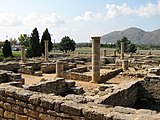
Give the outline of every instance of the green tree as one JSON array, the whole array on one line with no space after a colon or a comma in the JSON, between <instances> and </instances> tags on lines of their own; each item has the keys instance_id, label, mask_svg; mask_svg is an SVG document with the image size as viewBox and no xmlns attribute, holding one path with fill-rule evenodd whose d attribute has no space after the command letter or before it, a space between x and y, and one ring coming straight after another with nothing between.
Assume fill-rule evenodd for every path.
<instances>
[{"instance_id":1,"label":"green tree","mask_svg":"<svg viewBox=\"0 0 160 120\"><path fill-rule=\"evenodd\" d=\"M21 34L19 38L18 36L18 38L20 45L24 45L25 47L29 47L30 37L29 35L25 34Z\"/></svg>"},{"instance_id":2,"label":"green tree","mask_svg":"<svg viewBox=\"0 0 160 120\"><path fill-rule=\"evenodd\" d=\"M124 37L120 40L117 40L116 46L117 46L119 52L121 49L121 42L124 42L124 52L129 53L131 52L134 53L137 51L137 48L135 44L133 44L130 40L129 41L127 37L123 36Z\"/></svg>"},{"instance_id":3,"label":"green tree","mask_svg":"<svg viewBox=\"0 0 160 120\"><path fill-rule=\"evenodd\" d=\"M4 43L2 51L3 51L3 55L4 57L8 57L12 56L12 52L10 43L7 39Z\"/></svg>"},{"instance_id":4,"label":"green tree","mask_svg":"<svg viewBox=\"0 0 160 120\"><path fill-rule=\"evenodd\" d=\"M44 41L47 40L48 40L48 51L49 53L52 49L51 35L50 34L47 28L46 29L43 33L41 40L41 50L44 55L45 53L45 48Z\"/></svg>"},{"instance_id":5,"label":"green tree","mask_svg":"<svg viewBox=\"0 0 160 120\"><path fill-rule=\"evenodd\" d=\"M75 50L75 46L76 44L74 40L69 38L70 37L67 36L63 37L59 45L60 52L61 51L62 51L66 53L68 52L66 51L74 51Z\"/></svg>"},{"instance_id":6,"label":"green tree","mask_svg":"<svg viewBox=\"0 0 160 120\"><path fill-rule=\"evenodd\" d=\"M41 55L41 49L39 41L40 41L39 38L39 34L37 29L36 27L33 31L33 33L31 33L31 35L28 50L27 48L26 55L28 57L40 57Z\"/></svg>"}]
</instances>

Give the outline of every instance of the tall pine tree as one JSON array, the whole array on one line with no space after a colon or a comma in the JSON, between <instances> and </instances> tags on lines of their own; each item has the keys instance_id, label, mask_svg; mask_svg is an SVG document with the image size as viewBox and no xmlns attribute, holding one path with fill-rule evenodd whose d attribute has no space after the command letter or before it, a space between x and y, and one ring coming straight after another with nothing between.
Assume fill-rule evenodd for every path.
<instances>
[{"instance_id":1,"label":"tall pine tree","mask_svg":"<svg viewBox=\"0 0 160 120\"><path fill-rule=\"evenodd\" d=\"M36 27L33 31L33 33L31 33L30 43L29 47L26 52L26 56L29 57L40 57L41 55L41 48L40 44L39 40L40 42L39 38L39 34L37 29Z\"/></svg>"},{"instance_id":2,"label":"tall pine tree","mask_svg":"<svg viewBox=\"0 0 160 120\"><path fill-rule=\"evenodd\" d=\"M2 49L4 57L8 57L12 56L12 52L10 43L7 39L4 43L3 47L3 51Z\"/></svg>"},{"instance_id":3,"label":"tall pine tree","mask_svg":"<svg viewBox=\"0 0 160 120\"><path fill-rule=\"evenodd\" d=\"M43 33L41 40L41 51L44 55L45 53L45 46L44 43L45 45L44 41L47 40L48 40L48 51L49 53L52 49L51 35L50 34L47 28L46 29Z\"/></svg>"}]
</instances>

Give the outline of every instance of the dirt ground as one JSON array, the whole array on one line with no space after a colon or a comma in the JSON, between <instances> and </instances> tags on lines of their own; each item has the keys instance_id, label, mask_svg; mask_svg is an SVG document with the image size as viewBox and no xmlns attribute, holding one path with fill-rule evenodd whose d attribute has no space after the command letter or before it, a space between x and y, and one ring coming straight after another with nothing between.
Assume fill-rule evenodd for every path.
<instances>
[{"instance_id":1,"label":"dirt ground","mask_svg":"<svg viewBox=\"0 0 160 120\"><path fill-rule=\"evenodd\" d=\"M22 73L22 78L26 79L25 80L25 83L26 85L39 83L42 78L49 79L54 79L56 76L55 72L54 74L44 74L41 76L40 77L31 75L23 74ZM132 76L133 77L129 76L117 75L117 76L107 81L106 83L111 84L118 84L124 81L135 80L139 79L141 78L137 78ZM100 84L88 82L80 81L75 80L77 81L75 81L77 86L81 86L86 90L91 90L97 88L98 88L98 87ZM101 73L104 73L108 71L108 70L103 69L102 68ZM88 74L92 74L90 73L92 72L88 73ZM135 71L130 71L133 72Z\"/></svg>"}]
</instances>

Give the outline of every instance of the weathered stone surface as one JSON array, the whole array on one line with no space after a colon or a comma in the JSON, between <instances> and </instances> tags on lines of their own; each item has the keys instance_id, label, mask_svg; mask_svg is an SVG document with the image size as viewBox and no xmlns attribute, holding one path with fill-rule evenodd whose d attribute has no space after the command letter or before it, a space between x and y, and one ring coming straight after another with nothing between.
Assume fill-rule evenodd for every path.
<instances>
[{"instance_id":1,"label":"weathered stone surface","mask_svg":"<svg viewBox=\"0 0 160 120\"><path fill-rule=\"evenodd\" d=\"M1 108L0 109L0 117L3 117L4 110Z\"/></svg>"},{"instance_id":2,"label":"weathered stone surface","mask_svg":"<svg viewBox=\"0 0 160 120\"><path fill-rule=\"evenodd\" d=\"M3 108L9 111L11 111L11 104L10 104L6 102L3 104Z\"/></svg>"},{"instance_id":3,"label":"weathered stone surface","mask_svg":"<svg viewBox=\"0 0 160 120\"><path fill-rule=\"evenodd\" d=\"M15 102L13 98L9 97L7 97L6 100L8 102L14 104Z\"/></svg>"},{"instance_id":4,"label":"weathered stone surface","mask_svg":"<svg viewBox=\"0 0 160 120\"><path fill-rule=\"evenodd\" d=\"M71 94L70 94L66 96L65 97L66 100L71 100L78 103L86 103L87 101L85 97L83 96Z\"/></svg>"},{"instance_id":5,"label":"weathered stone surface","mask_svg":"<svg viewBox=\"0 0 160 120\"><path fill-rule=\"evenodd\" d=\"M71 87L71 91L74 91L72 92L76 94L80 94L84 93L83 87L75 86L76 87Z\"/></svg>"},{"instance_id":6,"label":"weathered stone surface","mask_svg":"<svg viewBox=\"0 0 160 120\"><path fill-rule=\"evenodd\" d=\"M47 113L47 110L41 107L37 106L36 108L36 112L37 111L41 113Z\"/></svg>"},{"instance_id":7,"label":"weathered stone surface","mask_svg":"<svg viewBox=\"0 0 160 120\"><path fill-rule=\"evenodd\" d=\"M39 105L40 103L40 95L36 94L35 94L31 96L28 101L30 101L28 102L35 105Z\"/></svg>"},{"instance_id":8,"label":"weathered stone surface","mask_svg":"<svg viewBox=\"0 0 160 120\"><path fill-rule=\"evenodd\" d=\"M125 108L120 106L116 106L115 108L114 106L114 111L116 112L128 114L135 114L136 113L136 109L129 108Z\"/></svg>"},{"instance_id":9,"label":"weathered stone surface","mask_svg":"<svg viewBox=\"0 0 160 120\"><path fill-rule=\"evenodd\" d=\"M27 103L25 102L19 101L21 100L16 100L16 104L23 107L27 107Z\"/></svg>"},{"instance_id":10,"label":"weathered stone surface","mask_svg":"<svg viewBox=\"0 0 160 120\"><path fill-rule=\"evenodd\" d=\"M60 105L64 102L61 100L54 100L54 109L56 112L60 112Z\"/></svg>"},{"instance_id":11,"label":"weathered stone surface","mask_svg":"<svg viewBox=\"0 0 160 120\"><path fill-rule=\"evenodd\" d=\"M74 86L75 86L75 81L71 80L66 80L67 86L70 88Z\"/></svg>"},{"instance_id":12,"label":"weathered stone surface","mask_svg":"<svg viewBox=\"0 0 160 120\"><path fill-rule=\"evenodd\" d=\"M111 117L105 116L103 112L100 112L98 108L97 109L89 108L83 108L82 111L84 117L90 120L107 120L111 119Z\"/></svg>"},{"instance_id":13,"label":"weathered stone surface","mask_svg":"<svg viewBox=\"0 0 160 120\"><path fill-rule=\"evenodd\" d=\"M23 115L16 114L15 119L18 120L28 120L28 117Z\"/></svg>"},{"instance_id":14,"label":"weathered stone surface","mask_svg":"<svg viewBox=\"0 0 160 120\"><path fill-rule=\"evenodd\" d=\"M27 108L34 110L36 109L36 106L31 104L27 104Z\"/></svg>"},{"instance_id":15,"label":"weathered stone surface","mask_svg":"<svg viewBox=\"0 0 160 120\"><path fill-rule=\"evenodd\" d=\"M55 120L57 119L53 116L46 114L44 114L40 113L39 116L40 119L43 120Z\"/></svg>"},{"instance_id":16,"label":"weathered stone surface","mask_svg":"<svg viewBox=\"0 0 160 120\"><path fill-rule=\"evenodd\" d=\"M51 109L51 111L54 107L54 103L53 99L49 99L48 97L48 99L44 98L41 98L41 102L40 106L43 106L44 108Z\"/></svg>"},{"instance_id":17,"label":"weathered stone surface","mask_svg":"<svg viewBox=\"0 0 160 120\"><path fill-rule=\"evenodd\" d=\"M43 72L41 71L35 71L34 74L36 76L42 76Z\"/></svg>"},{"instance_id":18,"label":"weathered stone surface","mask_svg":"<svg viewBox=\"0 0 160 120\"><path fill-rule=\"evenodd\" d=\"M32 109L24 108L24 113L28 116L35 118L38 118L39 117L39 113L36 111L30 110Z\"/></svg>"},{"instance_id":19,"label":"weathered stone surface","mask_svg":"<svg viewBox=\"0 0 160 120\"><path fill-rule=\"evenodd\" d=\"M31 91L26 90L22 90L18 92L17 91L15 96L18 100L19 99L23 101L28 101L29 97L34 93Z\"/></svg>"},{"instance_id":20,"label":"weathered stone surface","mask_svg":"<svg viewBox=\"0 0 160 120\"><path fill-rule=\"evenodd\" d=\"M4 118L10 119L14 119L15 117L15 113L13 112L5 111L4 114Z\"/></svg>"},{"instance_id":21,"label":"weathered stone surface","mask_svg":"<svg viewBox=\"0 0 160 120\"><path fill-rule=\"evenodd\" d=\"M60 106L60 111L66 113L73 115L76 115L81 116L82 114L82 109L79 105L74 103L75 102L64 102L66 103L62 103Z\"/></svg>"},{"instance_id":22,"label":"weathered stone surface","mask_svg":"<svg viewBox=\"0 0 160 120\"><path fill-rule=\"evenodd\" d=\"M19 114L24 114L24 113L23 110L24 112L23 108L17 105L12 105L12 111Z\"/></svg>"}]
</instances>

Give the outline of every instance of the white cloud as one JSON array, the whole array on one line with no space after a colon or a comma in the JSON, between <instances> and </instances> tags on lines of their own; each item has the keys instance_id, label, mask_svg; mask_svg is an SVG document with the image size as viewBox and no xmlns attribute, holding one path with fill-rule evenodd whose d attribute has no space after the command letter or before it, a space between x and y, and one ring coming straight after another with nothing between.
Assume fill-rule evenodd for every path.
<instances>
[{"instance_id":1,"label":"white cloud","mask_svg":"<svg viewBox=\"0 0 160 120\"><path fill-rule=\"evenodd\" d=\"M153 16L160 15L160 1L158 1L157 4L154 4L150 2L145 5L142 6L137 9L137 14L140 16L145 17L149 17Z\"/></svg>"},{"instance_id":2,"label":"white cloud","mask_svg":"<svg viewBox=\"0 0 160 120\"><path fill-rule=\"evenodd\" d=\"M130 7L130 6L126 4L128 3L123 3L122 5L110 4L106 4L106 13L101 13L85 12L83 15L75 17L75 21L80 21L85 22L83 21L99 20L110 19L114 18L118 16L128 16L133 15L143 17L150 17L158 15L160 15L160 0L158 0L156 4L154 4L150 2L144 5L142 5L136 8L137 7Z\"/></svg>"},{"instance_id":3,"label":"white cloud","mask_svg":"<svg viewBox=\"0 0 160 120\"><path fill-rule=\"evenodd\" d=\"M75 21L82 21L82 22L86 21L95 20L96 19L97 20L101 18L102 18L103 15L99 13L95 14L89 11L88 11L83 14L83 15L75 17Z\"/></svg>"},{"instance_id":4,"label":"white cloud","mask_svg":"<svg viewBox=\"0 0 160 120\"><path fill-rule=\"evenodd\" d=\"M120 15L129 15L133 13L134 13L134 9L133 9L130 7L125 3L119 6L114 4L106 4L107 14L107 16L105 17L112 18L113 18Z\"/></svg>"},{"instance_id":5,"label":"white cloud","mask_svg":"<svg viewBox=\"0 0 160 120\"><path fill-rule=\"evenodd\" d=\"M0 13L0 26L17 26L22 25L21 17L16 15L12 13Z\"/></svg>"},{"instance_id":6,"label":"white cloud","mask_svg":"<svg viewBox=\"0 0 160 120\"><path fill-rule=\"evenodd\" d=\"M62 17L57 15L53 13L48 15L41 15L37 13L32 13L30 14L25 17L24 16L23 23L25 25L27 25L33 27L44 26L46 27L51 26L53 27L58 26L64 23L65 23L65 22Z\"/></svg>"}]
</instances>

